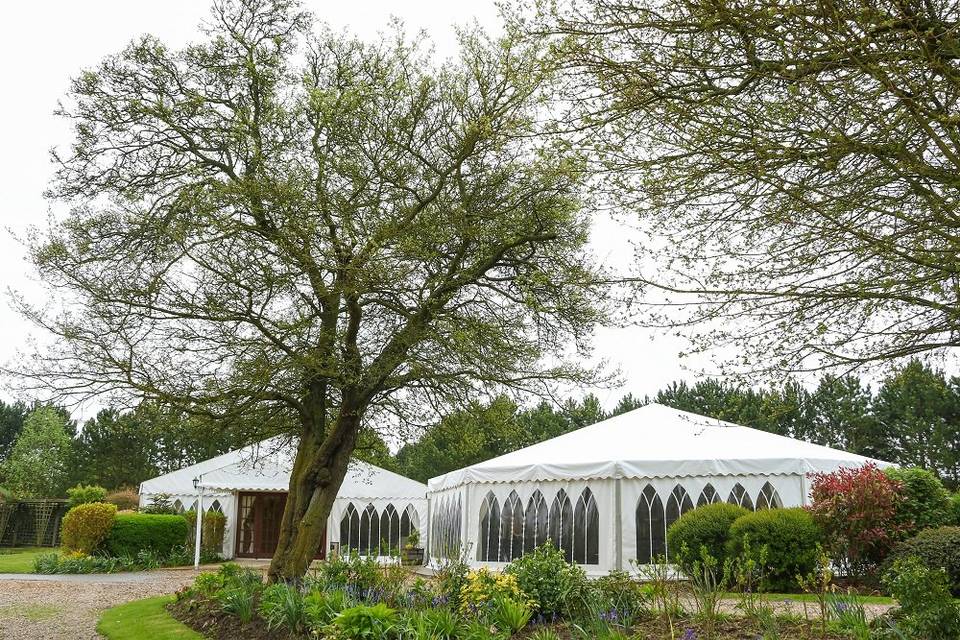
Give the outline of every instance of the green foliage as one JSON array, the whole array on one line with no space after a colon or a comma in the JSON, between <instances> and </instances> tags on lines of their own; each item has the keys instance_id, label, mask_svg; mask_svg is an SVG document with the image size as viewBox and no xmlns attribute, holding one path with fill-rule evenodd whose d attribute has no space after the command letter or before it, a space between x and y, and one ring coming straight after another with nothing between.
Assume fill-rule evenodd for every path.
<instances>
[{"instance_id":1,"label":"green foliage","mask_svg":"<svg viewBox=\"0 0 960 640\"><path fill-rule=\"evenodd\" d=\"M950 495L937 476L927 470L919 468L888 468L883 471L889 477L901 483L903 488L904 498L898 508L898 518L908 526L908 530L914 531L941 526L946 523L949 517Z\"/></svg>"},{"instance_id":2,"label":"green foliage","mask_svg":"<svg viewBox=\"0 0 960 640\"><path fill-rule=\"evenodd\" d=\"M948 510L948 524L952 526L960 526L960 492L956 492L951 495Z\"/></svg>"},{"instance_id":3,"label":"green foliage","mask_svg":"<svg viewBox=\"0 0 960 640\"><path fill-rule=\"evenodd\" d=\"M343 610L334 620L334 625L341 637L347 640L378 640L391 637L396 627L398 620L397 611L381 603L373 605L359 605Z\"/></svg>"},{"instance_id":4,"label":"green foliage","mask_svg":"<svg viewBox=\"0 0 960 640\"><path fill-rule=\"evenodd\" d=\"M522 592L532 600L537 613L547 617L562 614L566 598L575 585L583 581L585 577L583 570L579 567L566 562L562 553L549 541L510 563L504 570L507 574L514 576Z\"/></svg>"},{"instance_id":5,"label":"green foliage","mask_svg":"<svg viewBox=\"0 0 960 640\"><path fill-rule=\"evenodd\" d=\"M256 610L255 600L259 590L255 585L243 584L242 583L224 588L216 592L216 598L220 605L223 612L238 618L242 624L247 624L252 620Z\"/></svg>"},{"instance_id":6,"label":"green foliage","mask_svg":"<svg viewBox=\"0 0 960 640\"><path fill-rule=\"evenodd\" d=\"M926 567L918 558L908 557L896 560L888 573L883 576L883 583L900 605L899 616L900 627L909 633L912 637L927 640L956 640L960 635L960 606L951 596L949 589L949 579L943 570Z\"/></svg>"},{"instance_id":7,"label":"green foliage","mask_svg":"<svg viewBox=\"0 0 960 640\"><path fill-rule=\"evenodd\" d=\"M187 538L188 527L186 521L182 516L136 513L132 514L118 514L105 544L107 551L113 556L134 556L142 550L147 549L163 555L169 554L174 547L184 545Z\"/></svg>"},{"instance_id":8,"label":"green foliage","mask_svg":"<svg viewBox=\"0 0 960 640\"><path fill-rule=\"evenodd\" d=\"M738 518L730 527L727 550L729 559L739 557L748 547L758 554L765 548L766 565L761 586L766 590L787 591L796 588L796 576L809 574L815 568L822 538L822 532L810 514L802 508L768 509L749 513Z\"/></svg>"},{"instance_id":9,"label":"green foliage","mask_svg":"<svg viewBox=\"0 0 960 640\"><path fill-rule=\"evenodd\" d=\"M523 629L528 623L533 613L531 608L526 602L520 601L510 597L500 596L494 602L490 614L491 619L498 628L508 631L513 635Z\"/></svg>"},{"instance_id":10,"label":"green foliage","mask_svg":"<svg viewBox=\"0 0 960 640\"><path fill-rule=\"evenodd\" d=\"M445 561L435 570L435 583L438 594L454 609L458 608L462 602L462 594L467 584L470 568L464 557L460 557Z\"/></svg>"},{"instance_id":11,"label":"green foliage","mask_svg":"<svg viewBox=\"0 0 960 640\"><path fill-rule=\"evenodd\" d=\"M942 527L923 530L915 536L896 545L888 558L886 565L889 569L896 560L912 557L918 558L927 568L944 570L949 580L950 589L955 596L960 597L960 527Z\"/></svg>"},{"instance_id":12,"label":"green foliage","mask_svg":"<svg viewBox=\"0 0 960 640\"><path fill-rule=\"evenodd\" d=\"M153 496L148 504L145 505L141 510L142 513L156 515L177 515L178 513L172 502L172 495L165 493L160 493Z\"/></svg>"},{"instance_id":13,"label":"green foliage","mask_svg":"<svg viewBox=\"0 0 960 640\"><path fill-rule=\"evenodd\" d=\"M62 412L52 407L39 407L31 412L25 419L22 430L2 466L2 471L7 487L20 494L33 497L52 498L64 495L69 479L72 442L67 430L67 422Z\"/></svg>"},{"instance_id":14,"label":"green foliage","mask_svg":"<svg viewBox=\"0 0 960 640\"><path fill-rule=\"evenodd\" d=\"M306 626L307 621L303 596L297 587L281 583L266 586L261 595L258 611L270 630L284 629L292 634L300 633Z\"/></svg>"},{"instance_id":15,"label":"green foliage","mask_svg":"<svg viewBox=\"0 0 960 640\"><path fill-rule=\"evenodd\" d=\"M458 640L461 622L458 616L451 610L442 608L411 611L404 617L403 627L413 640Z\"/></svg>"},{"instance_id":16,"label":"green foliage","mask_svg":"<svg viewBox=\"0 0 960 640\"><path fill-rule=\"evenodd\" d=\"M102 487L94 485L87 485L79 484L66 490L69 500L69 504L73 507L83 504L90 503L104 502L108 491Z\"/></svg>"},{"instance_id":17,"label":"green foliage","mask_svg":"<svg viewBox=\"0 0 960 640\"><path fill-rule=\"evenodd\" d=\"M526 596L520 588L516 576L502 572L493 572L486 568L482 567L470 572L467 576L466 584L461 592L459 609L465 613L486 613L494 602L500 598L507 597L520 601L525 600Z\"/></svg>"},{"instance_id":18,"label":"green foliage","mask_svg":"<svg viewBox=\"0 0 960 640\"><path fill-rule=\"evenodd\" d=\"M705 547L709 555L722 566L727 557L727 543L731 525L739 518L750 512L739 506L719 502L698 507L684 514L670 526L667 535L668 548L678 551L686 547L689 551L677 560L685 570L692 569L692 562L698 561L700 548Z\"/></svg>"},{"instance_id":19,"label":"green foliage","mask_svg":"<svg viewBox=\"0 0 960 640\"><path fill-rule=\"evenodd\" d=\"M61 528L61 538L63 546L70 551L88 555L94 552L110 534L116 520L116 506L111 504L93 502L81 504L72 508L62 519Z\"/></svg>"},{"instance_id":20,"label":"green foliage","mask_svg":"<svg viewBox=\"0 0 960 640\"><path fill-rule=\"evenodd\" d=\"M342 590L323 591L319 590L311 590L304 598L303 606L305 623L308 629L319 635L324 628L331 624L338 614L344 610L357 604Z\"/></svg>"}]
</instances>

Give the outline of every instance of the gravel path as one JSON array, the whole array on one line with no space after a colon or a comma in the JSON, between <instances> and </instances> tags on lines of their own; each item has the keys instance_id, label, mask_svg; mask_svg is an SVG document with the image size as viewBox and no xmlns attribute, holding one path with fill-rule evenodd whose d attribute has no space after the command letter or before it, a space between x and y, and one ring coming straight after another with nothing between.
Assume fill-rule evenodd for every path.
<instances>
[{"instance_id":1,"label":"gravel path","mask_svg":"<svg viewBox=\"0 0 960 640\"><path fill-rule=\"evenodd\" d=\"M56 580L40 579L36 576L17 576L13 579L6 577L0 578L0 640L84 640L101 638L94 629L103 609L129 601L158 595L169 594L192 582L196 574L193 568L178 570L163 570L122 574L87 576L58 576Z\"/></svg>"}]
</instances>

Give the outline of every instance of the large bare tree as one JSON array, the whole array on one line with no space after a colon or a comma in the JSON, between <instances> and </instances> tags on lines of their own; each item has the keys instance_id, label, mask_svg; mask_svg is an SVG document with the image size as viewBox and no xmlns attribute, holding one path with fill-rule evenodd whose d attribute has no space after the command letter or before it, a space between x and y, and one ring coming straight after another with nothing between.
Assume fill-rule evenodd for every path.
<instances>
[{"instance_id":1,"label":"large bare tree","mask_svg":"<svg viewBox=\"0 0 960 640\"><path fill-rule=\"evenodd\" d=\"M693 337L697 350L734 342L736 359L749 370L804 370L830 366L851 367L960 346L960 43L960 8L954 0L572 0L543 6L535 19L517 23L528 32L559 35L557 49L568 70L574 109L570 126L588 131L590 146L601 151L612 197L624 208L638 212L652 238L641 252L648 270L637 278L644 286L645 322L678 329Z\"/></svg>"},{"instance_id":2,"label":"large bare tree","mask_svg":"<svg viewBox=\"0 0 960 640\"><path fill-rule=\"evenodd\" d=\"M66 394L129 393L223 420L259 420L289 426L298 444L271 580L298 580L314 557L335 495L364 424L395 424L465 398L509 388L520 392L541 389L555 379L581 380L593 373L563 358L583 356L601 297L586 246L589 222L581 204L582 162L560 142L537 135L546 77L536 51L468 32L461 37L462 56L438 66L427 51L395 30L374 45L314 28L312 18L288 0L226 0L215 2L203 42L176 51L147 36L77 77L60 113L74 123L75 140L68 152L55 154L57 170L49 195L71 213L32 241L32 259L60 307L24 311L60 338L53 354L39 354L28 374Z\"/></svg>"}]
</instances>

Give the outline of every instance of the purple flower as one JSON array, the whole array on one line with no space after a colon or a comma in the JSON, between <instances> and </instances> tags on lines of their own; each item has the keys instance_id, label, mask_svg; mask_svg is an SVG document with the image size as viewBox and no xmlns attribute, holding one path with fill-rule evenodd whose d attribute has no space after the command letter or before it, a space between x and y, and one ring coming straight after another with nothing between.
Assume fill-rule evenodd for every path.
<instances>
[{"instance_id":1,"label":"purple flower","mask_svg":"<svg viewBox=\"0 0 960 640\"><path fill-rule=\"evenodd\" d=\"M695 631L691 628L687 628L684 632L681 640L697 640Z\"/></svg>"}]
</instances>

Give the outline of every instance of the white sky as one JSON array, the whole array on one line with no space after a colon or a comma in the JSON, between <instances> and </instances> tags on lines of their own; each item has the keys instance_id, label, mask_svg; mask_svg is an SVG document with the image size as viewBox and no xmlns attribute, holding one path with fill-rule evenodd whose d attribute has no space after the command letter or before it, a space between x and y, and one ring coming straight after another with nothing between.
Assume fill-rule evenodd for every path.
<instances>
[{"instance_id":1,"label":"white sky","mask_svg":"<svg viewBox=\"0 0 960 640\"><path fill-rule=\"evenodd\" d=\"M52 173L48 154L49 148L69 143L67 124L51 115L59 98L65 94L70 77L120 49L135 36L148 32L176 47L199 37L196 27L208 12L207 0L86 0L77 3L64 0L33 0L6 4L0 28L0 225L0 267L3 289L19 291L35 301L40 293L18 240L30 226L44 225L48 206L41 195ZM500 23L492 0L391 2L367 0L334 3L313 0L306 3L318 17L336 28L347 28L364 38L374 38L393 15L402 19L410 30L425 29L435 43L438 56L449 57L455 50L454 25L475 21L493 31ZM677 337L670 338L640 329L600 329L595 343L597 356L620 368L625 385L619 389L596 391L601 400L609 407L628 391L637 395L652 394L673 380L693 377L682 369L678 354L685 344ZM10 362L36 331L12 310L5 296L0 303L0 362ZM593 242L600 260L621 264L630 254L624 230L610 220L598 221ZM687 364L697 367L707 364L695 360ZM90 414L91 406L81 411Z\"/></svg>"}]
</instances>

